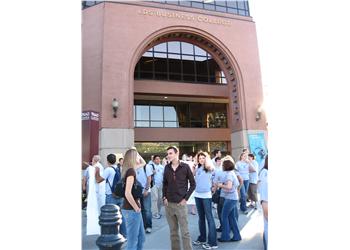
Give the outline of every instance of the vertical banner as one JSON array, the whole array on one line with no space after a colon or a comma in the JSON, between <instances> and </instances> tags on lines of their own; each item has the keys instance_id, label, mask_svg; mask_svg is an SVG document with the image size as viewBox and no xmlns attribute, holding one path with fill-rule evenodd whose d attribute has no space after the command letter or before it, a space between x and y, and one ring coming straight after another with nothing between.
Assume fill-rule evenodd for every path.
<instances>
[{"instance_id":1,"label":"vertical banner","mask_svg":"<svg viewBox=\"0 0 350 250\"><path fill-rule=\"evenodd\" d=\"M251 133L253 134L248 134L248 138L250 150L251 153L255 155L256 159L256 160L259 164L259 166L267 153L266 145L265 142L264 133Z\"/></svg>"}]
</instances>

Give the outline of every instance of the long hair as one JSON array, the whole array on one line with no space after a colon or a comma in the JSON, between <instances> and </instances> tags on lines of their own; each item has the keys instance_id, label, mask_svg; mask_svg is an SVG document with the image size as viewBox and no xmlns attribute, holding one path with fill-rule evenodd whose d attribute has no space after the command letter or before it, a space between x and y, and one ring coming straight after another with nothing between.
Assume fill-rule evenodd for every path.
<instances>
[{"instance_id":1,"label":"long hair","mask_svg":"<svg viewBox=\"0 0 350 250\"><path fill-rule=\"evenodd\" d=\"M135 168L137 164L137 151L134 149L130 149L125 152L124 160L122 170L122 178L124 178L126 173L128 169L133 168Z\"/></svg>"},{"instance_id":2,"label":"long hair","mask_svg":"<svg viewBox=\"0 0 350 250\"><path fill-rule=\"evenodd\" d=\"M264 168L268 170L268 155L266 155L265 159Z\"/></svg>"},{"instance_id":3,"label":"long hair","mask_svg":"<svg viewBox=\"0 0 350 250\"><path fill-rule=\"evenodd\" d=\"M209 171L205 166L205 165L210 167L212 170L214 167L208 153L207 152L199 151L196 156L198 165L200 164L199 162L199 158L200 156L204 156L206 159L205 164L203 165L200 166L204 168L202 169L207 173Z\"/></svg>"}]
</instances>

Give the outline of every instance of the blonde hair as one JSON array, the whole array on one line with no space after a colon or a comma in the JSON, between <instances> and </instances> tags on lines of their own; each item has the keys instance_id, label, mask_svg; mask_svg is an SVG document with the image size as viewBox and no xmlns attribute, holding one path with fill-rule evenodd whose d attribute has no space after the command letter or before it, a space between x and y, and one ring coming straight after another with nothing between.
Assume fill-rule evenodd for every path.
<instances>
[{"instance_id":1,"label":"blonde hair","mask_svg":"<svg viewBox=\"0 0 350 250\"><path fill-rule=\"evenodd\" d=\"M234 165L235 163L235 162L233 158L229 155L226 155L225 157L221 159L223 163L225 160L228 160L232 162Z\"/></svg>"},{"instance_id":2,"label":"blonde hair","mask_svg":"<svg viewBox=\"0 0 350 250\"><path fill-rule=\"evenodd\" d=\"M133 168L135 168L137 164L137 153L136 149L132 148L132 149L127 150L124 156L124 160L122 170L122 178L124 178L126 173L128 169Z\"/></svg>"}]
</instances>

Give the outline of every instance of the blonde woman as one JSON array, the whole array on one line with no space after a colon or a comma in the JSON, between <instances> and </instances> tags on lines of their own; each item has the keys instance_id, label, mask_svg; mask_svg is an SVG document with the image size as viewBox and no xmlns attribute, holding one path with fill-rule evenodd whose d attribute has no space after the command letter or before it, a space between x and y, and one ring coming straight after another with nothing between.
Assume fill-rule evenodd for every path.
<instances>
[{"instance_id":1,"label":"blonde woman","mask_svg":"<svg viewBox=\"0 0 350 250\"><path fill-rule=\"evenodd\" d=\"M127 233L127 241L126 250L142 250L145 239L145 234L143 221L141 213L141 208L140 199L133 196L132 191L132 187L136 181L136 169L145 165L145 161L143 159L133 147L125 153L123 165L122 176L126 184L125 187L125 197L124 202L122 208L122 213L125 217Z\"/></svg>"}]
</instances>

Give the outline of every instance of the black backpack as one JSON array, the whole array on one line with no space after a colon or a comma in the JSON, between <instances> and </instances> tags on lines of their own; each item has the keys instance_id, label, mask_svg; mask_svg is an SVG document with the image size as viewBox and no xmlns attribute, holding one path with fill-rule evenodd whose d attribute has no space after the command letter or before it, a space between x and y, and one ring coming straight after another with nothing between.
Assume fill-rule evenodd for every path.
<instances>
[{"instance_id":1,"label":"black backpack","mask_svg":"<svg viewBox=\"0 0 350 250\"><path fill-rule=\"evenodd\" d=\"M112 186L109 182L108 179L106 180L108 183L111 189L111 192L114 193L115 193L116 188L117 184L120 180L121 178L121 174L119 168L115 168L111 166L114 169L115 173L113 180Z\"/></svg>"},{"instance_id":2,"label":"black backpack","mask_svg":"<svg viewBox=\"0 0 350 250\"><path fill-rule=\"evenodd\" d=\"M151 181L150 188L152 188L153 187L155 183L154 178L154 172L151 176ZM144 167L144 169L146 177L147 177L146 166L148 165L147 163ZM153 170L155 170L155 167L153 163L149 165L152 165Z\"/></svg>"}]
</instances>

